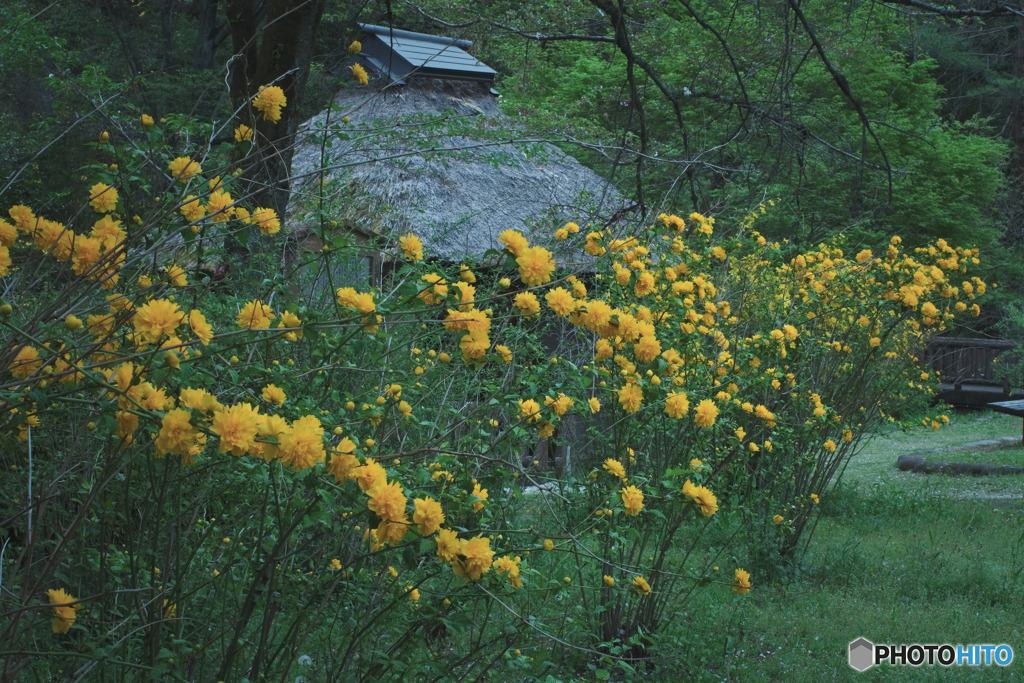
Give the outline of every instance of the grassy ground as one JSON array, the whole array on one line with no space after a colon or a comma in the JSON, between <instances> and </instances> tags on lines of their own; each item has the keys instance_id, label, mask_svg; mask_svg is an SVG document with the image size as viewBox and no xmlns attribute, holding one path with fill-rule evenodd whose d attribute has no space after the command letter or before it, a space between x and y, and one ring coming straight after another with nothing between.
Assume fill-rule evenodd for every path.
<instances>
[{"instance_id":1,"label":"grassy ground","mask_svg":"<svg viewBox=\"0 0 1024 683\"><path fill-rule=\"evenodd\" d=\"M1020 619L1024 579L1024 476L954 477L905 473L894 469L899 454L939 449L923 457L945 461L981 457L983 449L961 447L972 442L1021 435L1021 419L1001 415L976 413L957 416L943 430L894 431L874 436L848 467L841 486L822 501L823 513L800 579L786 586L762 586L744 598L708 590L686 611L700 643L694 643L697 660L682 658L691 677L706 680L998 680L1024 678L1024 622ZM860 675L846 664L848 643L862 636L875 643L1006 643L1014 649L1015 661L1008 667L909 667L873 668ZM997 465L1003 457L1021 458L1020 449L991 455Z\"/></svg>"}]
</instances>

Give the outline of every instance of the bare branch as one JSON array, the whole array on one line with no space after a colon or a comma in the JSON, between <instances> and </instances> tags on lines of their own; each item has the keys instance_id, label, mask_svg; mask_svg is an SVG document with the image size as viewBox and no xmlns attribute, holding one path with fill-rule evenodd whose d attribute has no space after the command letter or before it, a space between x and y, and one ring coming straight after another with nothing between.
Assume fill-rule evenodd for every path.
<instances>
[{"instance_id":1,"label":"bare branch","mask_svg":"<svg viewBox=\"0 0 1024 683\"><path fill-rule=\"evenodd\" d=\"M885 6L898 5L910 7L947 18L980 17L984 18L1016 16L1020 17L1024 16L1024 12L1007 4L997 6L988 10L976 9L961 9L937 6L918 0L872 0L877 3Z\"/></svg>"},{"instance_id":2,"label":"bare branch","mask_svg":"<svg viewBox=\"0 0 1024 683\"><path fill-rule=\"evenodd\" d=\"M798 0L789 0L789 4L798 18L819 55L823 64L832 76L834 81L846 97L854 107L865 129L874 141L883 159L887 173L889 202L893 196L893 177L892 168L883 145L877 136L860 102L853 94L848 81L844 75L831 63L823 46L800 8Z\"/></svg>"}]
</instances>

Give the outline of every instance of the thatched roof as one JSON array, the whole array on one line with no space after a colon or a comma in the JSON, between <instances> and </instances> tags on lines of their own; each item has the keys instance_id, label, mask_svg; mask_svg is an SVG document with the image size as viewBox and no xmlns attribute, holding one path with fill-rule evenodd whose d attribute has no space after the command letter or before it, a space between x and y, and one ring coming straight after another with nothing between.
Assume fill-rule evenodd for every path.
<instances>
[{"instance_id":1,"label":"thatched roof","mask_svg":"<svg viewBox=\"0 0 1024 683\"><path fill-rule=\"evenodd\" d=\"M607 182L550 143L506 142L524 136L499 109L493 93L486 84L458 80L412 77L400 85L373 74L369 85L345 88L334 98L334 106L302 125L293 160L292 223L299 231L320 203L321 187L332 219L360 231L393 241L410 230L423 239L429 255L455 261L499 247L497 236L510 227L524 232L533 242L550 243L553 231L571 219L585 228L588 221L596 222L620 209L623 200Z\"/></svg>"}]
</instances>

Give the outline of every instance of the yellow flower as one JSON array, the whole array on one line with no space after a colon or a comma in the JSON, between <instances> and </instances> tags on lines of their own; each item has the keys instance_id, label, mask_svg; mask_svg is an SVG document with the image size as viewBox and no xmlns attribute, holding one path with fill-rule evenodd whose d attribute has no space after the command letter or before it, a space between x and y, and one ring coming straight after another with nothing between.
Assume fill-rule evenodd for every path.
<instances>
[{"instance_id":1,"label":"yellow flower","mask_svg":"<svg viewBox=\"0 0 1024 683\"><path fill-rule=\"evenodd\" d=\"M479 535L472 539L460 541L459 555L451 565L457 576L464 576L473 581L479 580L483 574L490 570L494 552L490 547L490 539Z\"/></svg>"},{"instance_id":2,"label":"yellow flower","mask_svg":"<svg viewBox=\"0 0 1024 683\"><path fill-rule=\"evenodd\" d=\"M359 464L354 452L356 445L350 438L344 437L339 443L332 452L332 456L327 468L329 473L334 477L337 483L341 484L350 479L355 478L355 471Z\"/></svg>"},{"instance_id":3,"label":"yellow flower","mask_svg":"<svg viewBox=\"0 0 1024 683\"><path fill-rule=\"evenodd\" d=\"M382 519L377 528L372 531L372 549L376 550L386 543L394 545L400 542L407 533L409 526L407 515L403 512L399 518L394 520L388 519Z\"/></svg>"},{"instance_id":4,"label":"yellow flower","mask_svg":"<svg viewBox=\"0 0 1024 683\"><path fill-rule=\"evenodd\" d=\"M247 403L241 403L215 412L210 430L220 438L220 453L229 452L237 457L246 454L255 444L255 439L257 432L259 412Z\"/></svg>"},{"instance_id":5,"label":"yellow flower","mask_svg":"<svg viewBox=\"0 0 1024 683\"><path fill-rule=\"evenodd\" d=\"M448 287L446 282L442 276L436 273L430 273L419 278L428 284L427 288L418 293L418 297L427 305L433 305L440 302L448 293Z\"/></svg>"},{"instance_id":6,"label":"yellow flower","mask_svg":"<svg viewBox=\"0 0 1024 683\"><path fill-rule=\"evenodd\" d=\"M622 480L626 480L626 474L623 465L616 459L609 458L604 461L603 465L603 469Z\"/></svg>"},{"instance_id":7,"label":"yellow flower","mask_svg":"<svg viewBox=\"0 0 1024 683\"><path fill-rule=\"evenodd\" d=\"M732 590L739 594L745 594L749 592L751 585L749 572L739 568L737 568L734 573L734 582L732 586Z\"/></svg>"},{"instance_id":8,"label":"yellow flower","mask_svg":"<svg viewBox=\"0 0 1024 683\"><path fill-rule=\"evenodd\" d=\"M158 342L163 334L172 336L176 329L185 319L185 315L176 304L166 299L153 299L139 307L132 316L132 323L137 333L146 341L152 343Z\"/></svg>"},{"instance_id":9,"label":"yellow flower","mask_svg":"<svg viewBox=\"0 0 1024 683\"><path fill-rule=\"evenodd\" d=\"M162 456L168 453L178 453L184 455L191 449L195 442L198 431L190 424L190 417L191 413L187 410L178 408L170 411L163 417L160 431L155 441L157 455Z\"/></svg>"},{"instance_id":10,"label":"yellow flower","mask_svg":"<svg viewBox=\"0 0 1024 683\"><path fill-rule=\"evenodd\" d=\"M250 224L257 225L261 233L265 235L270 235L275 234L280 231L280 220L274 209L270 208L259 207L254 209L248 220Z\"/></svg>"},{"instance_id":11,"label":"yellow flower","mask_svg":"<svg viewBox=\"0 0 1024 683\"><path fill-rule=\"evenodd\" d=\"M571 397L566 396L560 392L557 398L553 399L547 397L545 401L545 405L550 406L555 414L561 417L565 415L573 406L575 402Z\"/></svg>"},{"instance_id":12,"label":"yellow flower","mask_svg":"<svg viewBox=\"0 0 1024 683\"><path fill-rule=\"evenodd\" d=\"M650 362L659 356L662 350L660 343L654 335L643 335L640 339L634 346L634 350L637 360L644 363Z\"/></svg>"},{"instance_id":13,"label":"yellow flower","mask_svg":"<svg viewBox=\"0 0 1024 683\"><path fill-rule=\"evenodd\" d=\"M421 240L410 232L401 237L399 241L405 257L415 262L423 259L423 245Z\"/></svg>"},{"instance_id":14,"label":"yellow flower","mask_svg":"<svg viewBox=\"0 0 1024 683\"><path fill-rule=\"evenodd\" d=\"M552 539L545 539L542 544L545 551L552 551L554 548L554 543Z\"/></svg>"},{"instance_id":15,"label":"yellow flower","mask_svg":"<svg viewBox=\"0 0 1024 683\"><path fill-rule=\"evenodd\" d=\"M208 199L206 207L206 213L213 222L217 223L229 220L234 213L233 200L230 194L221 189L217 189L211 193Z\"/></svg>"},{"instance_id":16,"label":"yellow flower","mask_svg":"<svg viewBox=\"0 0 1024 683\"><path fill-rule=\"evenodd\" d=\"M94 223L90 236L95 239L102 245L104 249L110 249L121 243L126 237L126 232L122 229L120 221L114 219L109 215L104 215ZM80 245L76 239L75 250L77 252Z\"/></svg>"},{"instance_id":17,"label":"yellow flower","mask_svg":"<svg viewBox=\"0 0 1024 683\"><path fill-rule=\"evenodd\" d=\"M365 315L372 313L376 310L372 292L358 292L352 287L339 288L336 292L337 300L339 305L356 310Z\"/></svg>"},{"instance_id":18,"label":"yellow flower","mask_svg":"<svg viewBox=\"0 0 1024 683\"><path fill-rule=\"evenodd\" d=\"M386 472L384 468L372 458L367 458L364 464L355 469L355 478L362 491L366 491L370 490L379 484L386 483Z\"/></svg>"},{"instance_id":19,"label":"yellow flower","mask_svg":"<svg viewBox=\"0 0 1024 683\"><path fill-rule=\"evenodd\" d=\"M279 406L282 406L286 399L286 394L282 389L273 384L269 384L262 389L262 398L269 403L274 403Z\"/></svg>"},{"instance_id":20,"label":"yellow flower","mask_svg":"<svg viewBox=\"0 0 1024 683\"><path fill-rule=\"evenodd\" d=\"M702 513L705 517L713 516L718 510L717 498L710 490L703 486L694 486L691 481L687 480L684 484L682 491L683 495L690 497L700 508Z\"/></svg>"},{"instance_id":21,"label":"yellow flower","mask_svg":"<svg viewBox=\"0 0 1024 683\"><path fill-rule=\"evenodd\" d=\"M690 460L689 466L692 470L696 471L700 471L703 467L703 462L699 459L695 458Z\"/></svg>"},{"instance_id":22,"label":"yellow flower","mask_svg":"<svg viewBox=\"0 0 1024 683\"><path fill-rule=\"evenodd\" d=\"M368 74L363 66L357 63L349 67L355 80L361 85L365 85L368 84Z\"/></svg>"},{"instance_id":23,"label":"yellow flower","mask_svg":"<svg viewBox=\"0 0 1024 683\"><path fill-rule=\"evenodd\" d=\"M522 586L521 573L519 565L522 559L519 556L507 555L494 561L492 565L498 573L508 573L510 583L516 589Z\"/></svg>"},{"instance_id":24,"label":"yellow flower","mask_svg":"<svg viewBox=\"0 0 1024 683\"><path fill-rule=\"evenodd\" d=\"M369 497L368 508L377 514L383 519L394 521L400 520L405 514L407 499L400 484L396 481L389 482L385 480L367 491Z\"/></svg>"},{"instance_id":25,"label":"yellow flower","mask_svg":"<svg viewBox=\"0 0 1024 683\"><path fill-rule=\"evenodd\" d=\"M829 452L835 452L837 449L837 445L833 439L827 439L823 445L824 449Z\"/></svg>"},{"instance_id":26,"label":"yellow flower","mask_svg":"<svg viewBox=\"0 0 1024 683\"><path fill-rule=\"evenodd\" d=\"M514 306L520 310L525 316L534 315L540 312L540 306L536 296L531 292L521 292L514 298Z\"/></svg>"},{"instance_id":27,"label":"yellow flower","mask_svg":"<svg viewBox=\"0 0 1024 683\"><path fill-rule=\"evenodd\" d=\"M282 89L277 86L262 86L253 101L254 108L261 112L264 120L268 120L274 123L279 122L281 115L281 109L287 105L287 99Z\"/></svg>"},{"instance_id":28,"label":"yellow flower","mask_svg":"<svg viewBox=\"0 0 1024 683\"><path fill-rule=\"evenodd\" d=\"M524 400L520 399L518 402L520 419L524 420L528 422L535 421L539 421L541 417L539 404L534 399L528 399Z\"/></svg>"},{"instance_id":29,"label":"yellow flower","mask_svg":"<svg viewBox=\"0 0 1024 683\"><path fill-rule=\"evenodd\" d=\"M689 406L687 397L685 393L673 392L666 397L664 411L671 418L678 419L687 414Z\"/></svg>"},{"instance_id":30,"label":"yellow flower","mask_svg":"<svg viewBox=\"0 0 1024 683\"><path fill-rule=\"evenodd\" d=\"M555 268L555 264L552 253L543 247L536 246L525 249L516 260L519 266L521 279L527 286L537 286L548 282Z\"/></svg>"},{"instance_id":31,"label":"yellow flower","mask_svg":"<svg viewBox=\"0 0 1024 683\"><path fill-rule=\"evenodd\" d=\"M198 339L202 342L204 346L209 344L213 336L212 326L208 324L203 314L198 309L192 309L189 314L189 324L192 331Z\"/></svg>"},{"instance_id":32,"label":"yellow flower","mask_svg":"<svg viewBox=\"0 0 1024 683\"><path fill-rule=\"evenodd\" d=\"M7 247L14 246L17 240L18 234L17 227L2 219L0 219L0 245Z\"/></svg>"},{"instance_id":33,"label":"yellow flower","mask_svg":"<svg viewBox=\"0 0 1024 683\"><path fill-rule=\"evenodd\" d=\"M644 496L641 490L634 486L629 486L621 489L621 495L625 509L626 514L630 516L637 516L644 506L643 502Z\"/></svg>"},{"instance_id":34,"label":"yellow flower","mask_svg":"<svg viewBox=\"0 0 1024 683\"><path fill-rule=\"evenodd\" d=\"M608 587L614 587L615 583L615 578L609 575L603 575L603 581L604 585Z\"/></svg>"},{"instance_id":35,"label":"yellow flower","mask_svg":"<svg viewBox=\"0 0 1024 683\"><path fill-rule=\"evenodd\" d=\"M252 141L254 132L252 128L243 124L241 124L234 129L234 140L237 142Z\"/></svg>"},{"instance_id":36,"label":"yellow flower","mask_svg":"<svg viewBox=\"0 0 1024 683\"><path fill-rule=\"evenodd\" d=\"M704 399L698 405L695 411L694 418L694 422L701 428L706 428L710 427L714 424L719 412L718 407L709 399Z\"/></svg>"},{"instance_id":37,"label":"yellow flower","mask_svg":"<svg viewBox=\"0 0 1024 683\"><path fill-rule=\"evenodd\" d=\"M649 595L652 589L648 582L641 576L635 576L632 583L634 589L641 596L645 596Z\"/></svg>"},{"instance_id":38,"label":"yellow flower","mask_svg":"<svg viewBox=\"0 0 1024 683\"><path fill-rule=\"evenodd\" d=\"M117 437L127 443L131 443L133 439L133 435L138 426L139 416L135 414L125 411L116 411L115 416L117 423L116 433Z\"/></svg>"},{"instance_id":39,"label":"yellow flower","mask_svg":"<svg viewBox=\"0 0 1024 683\"><path fill-rule=\"evenodd\" d=\"M398 412L403 415L407 419L411 416L412 412L412 408L410 404L403 400L398 403Z\"/></svg>"},{"instance_id":40,"label":"yellow flower","mask_svg":"<svg viewBox=\"0 0 1024 683\"><path fill-rule=\"evenodd\" d=\"M41 367L42 363L39 357L39 353L34 347L26 345L21 348L15 357L11 362L8 368L13 376L19 378L23 379L28 377Z\"/></svg>"},{"instance_id":41,"label":"yellow flower","mask_svg":"<svg viewBox=\"0 0 1024 683\"><path fill-rule=\"evenodd\" d=\"M175 287L182 287L187 285L187 276L183 268L179 266L173 265L165 268L165 274L169 283Z\"/></svg>"},{"instance_id":42,"label":"yellow flower","mask_svg":"<svg viewBox=\"0 0 1024 683\"><path fill-rule=\"evenodd\" d=\"M257 299L249 302L244 305L237 316L237 323L240 328L245 329L265 329L269 328L270 323L276 316L273 315L269 307Z\"/></svg>"},{"instance_id":43,"label":"yellow flower","mask_svg":"<svg viewBox=\"0 0 1024 683\"><path fill-rule=\"evenodd\" d=\"M812 503L816 505L820 502L819 498L817 494L812 493L810 496Z\"/></svg>"},{"instance_id":44,"label":"yellow flower","mask_svg":"<svg viewBox=\"0 0 1024 683\"><path fill-rule=\"evenodd\" d=\"M348 47L349 54L358 54L362 49L361 43L357 40L353 40Z\"/></svg>"},{"instance_id":45,"label":"yellow flower","mask_svg":"<svg viewBox=\"0 0 1024 683\"><path fill-rule=\"evenodd\" d=\"M510 363L513 359L513 355L511 350L507 346L499 344L495 346L495 351L499 353L504 363Z\"/></svg>"},{"instance_id":46,"label":"yellow flower","mask_svg":"<svg viewBox=\"0 0 1024 683\"><path fill-rule=\"evenodd\" d=\"M488 489L481 489L478 483L474 479L473 483L474 487L471 495L477 499L472 504L474 511L479 512L485 507L485 502L488 498Z\"/></svg>"},{"instance_id":47,"label":"yellow flower","mask_svg":"<svg viewBox=\"0 0 1024 683\"><path fill-rule=\"evenodd\" d=\"M437 548L437 555L440 560L446 562L450 562L457 559L457 556L460 549L460 539L458 539L456 532L450 529L440 529L436 538Z\"/></svg>"},{"instance_id":48,"label":"yellow flower","mask_svg":"<svg viewBox=\"0 0 1024 683\"><path fill-rule=\"evenodd\" d=\"M591 397L588 401L588 405L592 414L599 412L601 408L601 404L599 400L595 397Z\"/></svg>"},{"instance_id":49,"label":"yellow flower","mask_svg":"<svg viewBox=\"0 0 1024 683\"><path fill-rule=\"evenodd\" d=\"M49 589L47 593L50 603L53 607L56 616L53 620L51 625L53 633L67 633L75 622L76 618L76 613L80 606L76 599L63 589Z\"/></svg>"},{"instance_id":50,"label":"yellow flower","mask_svg":"<svg viewBox=\"0 0 1024 683\"><path fill-rule=\"evenodd\" d=\"M184 407L205 412L210 412L223 409L222 407L213 396L203 389L183 388L179 394L179 403Z\"/></svg>"},{"instance_id":51,"label":"yellow flower","mask_svg":"<svg viewBox=\"0 0 1024 683\"><path fill-rule=\"evenodd\" d=\"M97 183L90 188L90 204L97 213L107 213L115 210L118 199L118 193L116 189L103 183Z\"/></svg>"},{"instance_id":52,"label":"yellow flower","mask_svg":"<svg viewBox=\"0 0 1024 683\"><path fill-rule=\"evenodd\" d=\"M290 331L285 332L284 337L287 340L293 342L303 337L302 320L295 314L285 310L281 315L278 325L278 329L289 329Z\"/></svg>"},{"instance_id":53,"label":"yellow flower","mask_svg":"<svg viewBox=\"0 0 1024 683\"><path fill-rule=\"evenodd\" d=\"M529 248L529 244L526 238L519 232L515 230L509 229L502 232L499 236L499 240L514 256L519 257Z\"/></svg>"},{"instance_id":54,"label":"yellow flower","mask_svg":"<svg viewBox=\"0 0 1024 683\"><path fill-rule=\"evenodd\" d=\"M634 286L634 294L638 297L642 297L654 291L656 283L653 274L648 271L642 271L637 276L637 280Z\"/></svg>"},{"instance_id":55,"label":"yellow flower","mask_svg":"<svg viewBox=\"0 0 1024 683\"><path fill-rule=\"evenodd\" d=\"M183 202L179 210L186 219L191 223L198 221L206 215L206 207L193 195L188 195Z\"/></svg>"},{"instance_id":56,"label":"yellow flower","mask_svg":"<svg viewBox=\"0 0 1024 683\"><path fill-rule=\"evenodd\" d=\"M550 291L545 295L545 299L549 307L560 317L565 317L572 313L576 307L576 303L571 293L562 287L558 287Z\"/></svg>"},{"instance_id":57,"label":"yellow flower","mask_svg":"<svg viewBox=\"0 0 1024 683\"><path fill-rule=\"evenodd\" d=\"M179 181L184 183L191 179L202 171L202 167L196 162L189 157L178 157L171 161L168 167L172 176Z\"/></svg>"},{"instance_id":58,"label":"yellow flower","mask_svg":"<svg viewBox=\"0 0 1024 683\"><path fill-rule=\"evenodd\" d=\"M775 514L773 518L773 522L777 525L781 523L784 519L782 515L780 514Z\"/></svg>"},{"instance_id":59,"label":"yellow flower","mask_svg":"<svg viewBox=\"0 0 1024 683\"><path fill-rule=\"evenodd\" d=\"M140 117L140 121L143 126L147 128L154 126L155 122L152 116L148 114L142 114Z\"/></svg>"},{"instance_id":60,"label":"yellow flower","mask_svg":"<svg viewBox=\"0 0 1024 683\"><path fill-rule=\"evenodd\" d=\"M413 516L413 521L417 525L417 529L421 535L426 536L434 534L444 522L445 518L440 503L428 496L424 498L418 498L414 499L415 510Z\"/></svg>"},{"instance_id":61,"label":"yellow flower","mask_svg":"<svg viewBox=\"0 0 1024 683\"><path fill-rule=\"evenodd\" d=\"M627 383L621 387L618 393L618 399L624 410L630 413L636 413L642 402L643 397L641 388L637 384Z\"/></svg>"}]
</instances>

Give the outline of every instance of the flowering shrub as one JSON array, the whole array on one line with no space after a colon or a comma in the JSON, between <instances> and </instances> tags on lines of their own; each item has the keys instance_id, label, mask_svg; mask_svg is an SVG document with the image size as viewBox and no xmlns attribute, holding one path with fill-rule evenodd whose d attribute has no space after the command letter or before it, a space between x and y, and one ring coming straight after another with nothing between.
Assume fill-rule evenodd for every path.
<instances>
[{"instance_id":1,"label":"flowering shrub","mask_svg":"<svg viewBox=\"0 0 1024 683\"><path fill-rule=\"evenodd\" d=\"M4 519L9 520L0 597L0 638L17 651L6 672L30 669L45 678L68 664L32 653L50 614L54 651L96 652L77 669L146 667L153 676L184 670L201 680L288 674L305 655L325 679L483 672L497 660L524 667L512 647L549 651L554 643L636 659L681 599L699 586L744 595L779 564L791 563L813 526L814 506L836 480L864 430L885 417L888 406L929 392L913 354L925 336L964 312L986 285L968 274L978 252L942 243L906 252L896 237L883 253L851 252L839 241L788 256L756 232L754 217L726 232L705 215L664 216L628 235L557 225L551 237L579 248L586 270L562 270L550 251L510 229L500 233L501 250L479 264L436 263L415 234L401 236L393 278L376 289L363 282L334 282L332 310L318 310L292 298L295 272L221 286L208 274L223 238L251 232L271 245L283 226L272 208L247 206L228 167L208 178L221 159L214 154L164 157L158 183L100 172L80 199L89 208L64 225L17 204L0 223L0 266L10 281L0 350ZM744 530L747 563L720 579L721 547L700 542L729 528ZM271 122L288 103L269 86L252 103ZM554 473L529 454L546 443L570 450ZM149 162L149 148L114 148L107 138L98 151ZM326 271L339 253L328 246L299 265ZM506 630L485 616L504 609L520 627ZM249 146L252 134L237 129L234 144Z\"/></svg>"}]
</instances>

